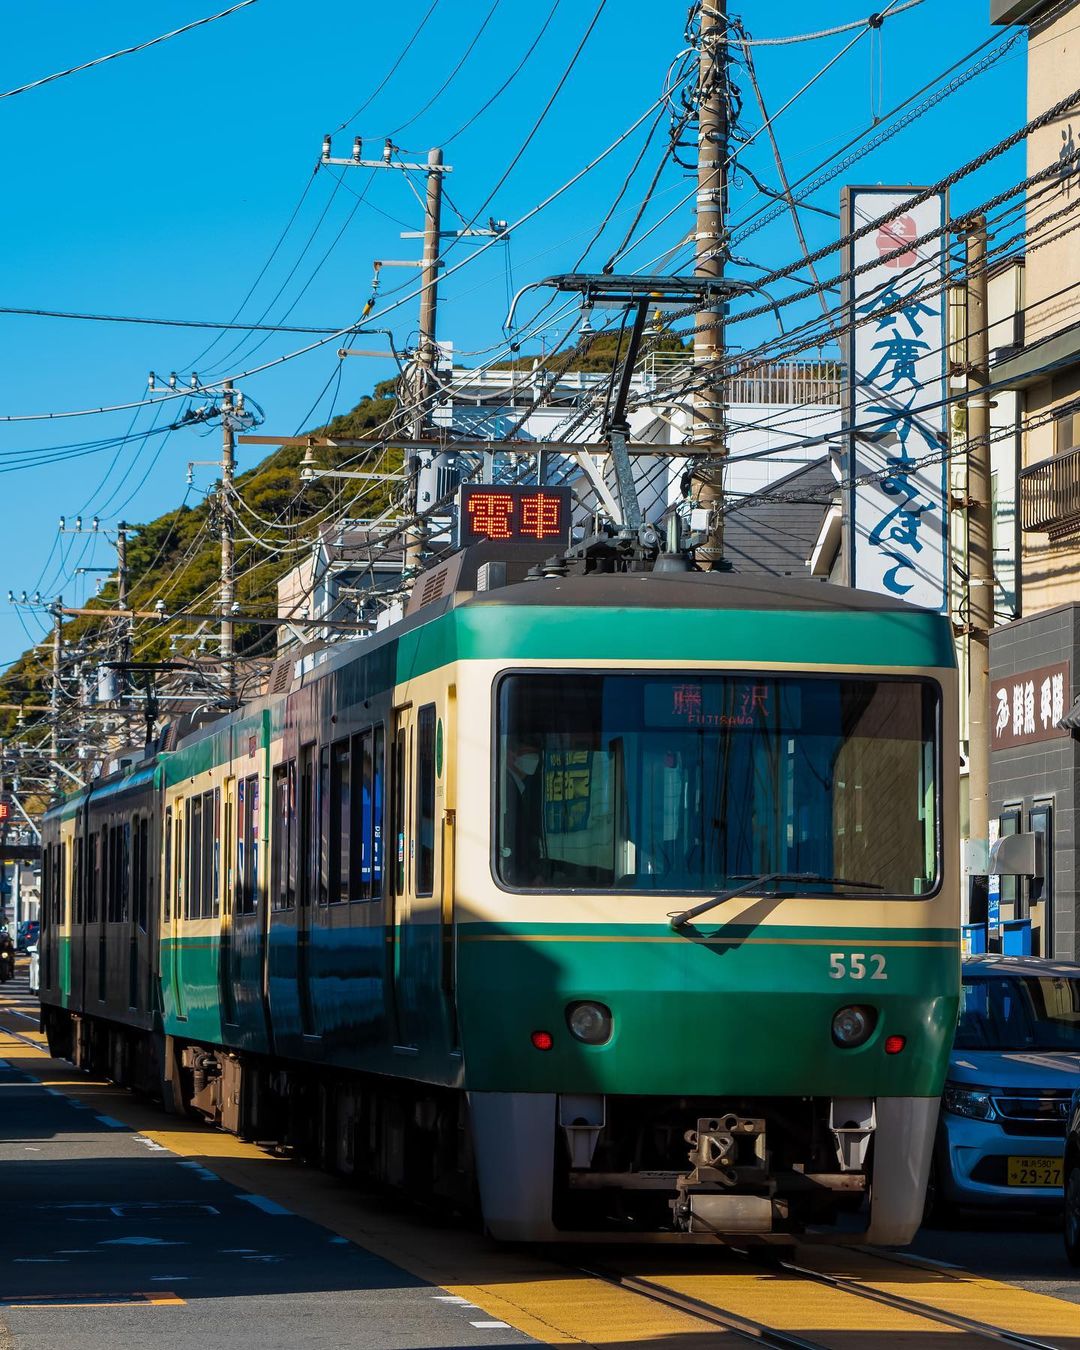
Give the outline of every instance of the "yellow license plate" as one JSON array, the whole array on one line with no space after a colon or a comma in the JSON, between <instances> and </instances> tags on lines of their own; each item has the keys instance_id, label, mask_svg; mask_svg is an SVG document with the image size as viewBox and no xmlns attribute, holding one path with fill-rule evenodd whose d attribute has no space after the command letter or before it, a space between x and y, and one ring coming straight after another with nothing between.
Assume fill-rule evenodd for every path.
<instances>
[{"instance_id":1,"label":"yellow license plate","mask_svg":"<svg viewBox=\"0 0 1080 1350\"><path fill-rule=\"evenodd\" d=\"M1007 1161L1007 1182L1008 1186L1058 1188L1063 1186L1063 1165L1060 1159L1042 1157L1010 1156Z\"/></svg>"}]
</instances>

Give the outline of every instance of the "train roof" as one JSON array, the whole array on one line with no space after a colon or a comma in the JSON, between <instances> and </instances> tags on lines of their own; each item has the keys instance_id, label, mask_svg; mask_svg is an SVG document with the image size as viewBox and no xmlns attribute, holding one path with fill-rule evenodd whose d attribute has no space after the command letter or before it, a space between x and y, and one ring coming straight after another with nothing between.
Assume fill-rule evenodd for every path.
<instances>
[{"instance_id":1,"label":"train roof","mask_svg":"<svg viewBox=\"0 0 1080 1350\"><path fill-rule=\"evenodd\" d=\"M822 579L798 578L718 572L703 573L632 572L627 573L541 578L472 594L458 602L466 605L567 606L616 608L817 611L839 612L886 611L931 615L931 611L918 609L903 600L832 584Z\"/></svg>"}]
</instances>

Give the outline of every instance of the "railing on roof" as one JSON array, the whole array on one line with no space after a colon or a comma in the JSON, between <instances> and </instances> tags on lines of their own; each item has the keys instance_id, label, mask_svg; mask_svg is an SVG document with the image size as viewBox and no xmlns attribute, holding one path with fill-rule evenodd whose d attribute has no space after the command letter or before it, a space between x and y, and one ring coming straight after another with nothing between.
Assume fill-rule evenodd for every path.
<instances>
[{"instance_id":1,"label":"railing on roof","mask_svg":"<svg viewBox=\"0 0 1080 1350\"><path fill-rule=\"evenodd\" d=\"M730 404L794 405L835 406L840 404L842 388L842 370L836 362L824 361L808 362L782 361L748 366L729 375L725 387L726 402ZM642 371L648 384L657 392L693 376L694 364L689 353L673 351L650 352L644 359Z\"/></svg>"}]
</instances>

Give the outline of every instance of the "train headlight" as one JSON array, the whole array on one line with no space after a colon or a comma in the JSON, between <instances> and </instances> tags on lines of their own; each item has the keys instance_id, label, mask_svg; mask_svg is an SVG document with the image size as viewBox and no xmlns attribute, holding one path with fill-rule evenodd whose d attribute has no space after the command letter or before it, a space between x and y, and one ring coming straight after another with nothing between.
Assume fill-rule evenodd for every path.
<instances>
[{"instance_id":1,"label":"train headlight","mask_svg":"<svg viewBox=\"0 0 1080 1350\"><path fill-rule=\"evenodd\" d=\"M832 1019L832 1037L836 1045L845 1048L855 1048L864 1044L870 1037L875 1027L877 1018L876 1011L872 1008L859 1005L854 1005L839 1009Z\"/></svg>"},{"instance_id":2,"label":"train headlight","mask_svg":"<svg viewBox=\"0 0 1080 1350\"><path fill-rule=\"evenodd\" d=\"M598 1002L585 1001L571 1004L567 1007L566 1018L569 1029L574 1037L584 1043L594 1045L603 1044L611 1038L613 1021L611 1011L606 1005Z\"/></svg>"},{"instance_id":3,"label":"train headlight","mask_svg":"<svg viewBox=\"0 0 1080 1350\"><path fill-rule=\"evenodd\" d=\"M943 1095L943 1105L948 1112L965 1117L987 1121L993 1121L996 1117L990 1092L977 1088L971 1088L953 1083L947 1081Z\"/></svg>"}]
</instances>

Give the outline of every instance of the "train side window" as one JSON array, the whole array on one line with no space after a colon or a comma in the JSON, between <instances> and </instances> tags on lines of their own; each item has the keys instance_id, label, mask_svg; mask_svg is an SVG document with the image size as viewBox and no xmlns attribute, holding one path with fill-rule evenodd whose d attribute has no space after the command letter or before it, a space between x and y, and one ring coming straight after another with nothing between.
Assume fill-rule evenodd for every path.
<instances>
[{"instance_id":1,"label":"train side window","mask_svg":"<svg viewBox=\"0 0 1080 1350\"><path fill-rule=\"evenodd\" d=\"M295 901L295 832L294 817L295 795L295 760L275 767L273 774L271 810L273 818L271 869L272 877L273 907L279 911L293 908Z\"/></svg>"},{"instance_id":2,"label":"train side window","mask_svg":"<svg viewBox=\"0 0 1080 1350\"><path fill-rule=\"evenodd\" d=\"M372 757L372 812L371 857L372 863L371 898L381 898L383 894L384 854L384 792L385 770L385 733L383 727L377 726L374 730Z\"/></svg>"},{"instance_id":3,"label":"train side window","mask_svg":"<svg viewBox=\"0 0 1080 1350\"><path fill-rule=\"evenodd\" d=\"M111 865L110 846L111 834L109 825L103 825L100 834L99 852L101 869L100 906L101 923L111 922L110 882L111 874Z\"/></svg>"},{"instance_id":4,"label":"train side window","mask_svg":"<svg viewBox=\"0 0 1080 1350\"><path fill-rule=\"evenodd\" d=\"M393 812L392 835L395 852L394 869L394 886L396 894L404 894L406 886L407 859L405 807L406 793L405 771L406 757L406 730L400 727L395 734L393 749Z\"/></svg>"},{"instance_id":5,"label":"train side window","mask_svg":"<svg viewBox=\"0 0 1080 1350\"><path fill-rule=\"evenodd\" d=\"M198 918L201 908L201 897L202 881L201 872L203 823L202 818L202 796L195 796L188 800L188 875L185 902L185 919Z\"/></svg>"},{"instance_id":6,"label":"train side window","mask_svg":"<svg viewBox=\"0 0 1080 1350\"><path fill-rule=\"evenodd\" d=\"M257 775L250 775L239 784L240 803L238 839L242 840L242 854L238 853L239 875L240 880L238 912L248 914L257 913L258 903L259 869L259 833L258 822L259 800L259 781Z\"/></svg>"},{"instance_id":7,"label":"train side window","mask_svg":"<svg viewBox=\"0 0 1080 1350\"><path fill-rule=\"evenodd\" d=\"M174 916L178 921L183 915L183 910L185 891L184 819L182 799L178 799L176 803L174 851L175 865Z\"/></svg>"},{"instance_id":8,"label":"train side window","mask_svg":"<svg viewBox=\"0 0 1080 1350\"><path fill-rule=\"evenodd\" d=\"M352 874L352 826L350 742L342 739L332 747L329 814L330 818L329 876L328 881L330 903L347 902L356 891Z\"/></svg>"},{"instance_id":9,"label":"train side window","mask_svg":"<svg viewBox=\"0 0 1080 1350\"><path fill-rule=\"evenodd\" d=\"M117 921L117 868L116 863L117 831L115 826L109 825L103 832L103 843L105 855L105 889L104 906L106 921L111 924Z\"/></svg>"},{"instance_id":10,"label":"train side window","mask_svg":"<svg viewBox=\"0 0 1080 1350\"><path fill-rule=\"evenodd\" d=\"M296 815L298 828L296 849L294 859L298 874L298 901L301 906L309 906L314 902L316 894L318 862L316 829L317 825L317 764L316 747L312 744L301 747Z\"/></svg>"},{"instance_id":11,"label":"train side window","mask_svg":"<svg viewBox=\"0 0 1080 1350\"><path fill-rule=\"evenodd\" d=\"M149 818L144 816L140 822L140 875L139 879L137 919L140 929L145 933L148 928L149 884L150 873L149 862Z\"/></svg>"},{"instance_id":12,"label":"train side window","mask_svg":"<svg viewBox=\"0 0 1080 1350\"><path fill-rule=\"evenodd\" d=\"M435 836L435 745L436 711L434 703L419 708L417 723L417 772L415 813L416 859L416 892L418 896L431 895L434 887Z\"/></svg>"},{"instance_id":13,"label":"train side window","mask_svg":"<svg viewBox=\"0 0 1080 1350\"><path fill-rule=\"evenodd\" d=\"M204 793L202 797L202 855L199 917L206 918L217 912L217 872L218 832L216 789Z\"/></svg>"},{"instance_id":14,"label":"train side window","mask_svg":"<svg viewBox=\"0 0 1080 1350\"><path fill-rule=\"evenodd\" d=\"M73 890L74 900L74 920L77 926L82 926L84 915L84 905L83 901L84 889L84 841L82 837L78 837L75 841Z\"/></svg>"},{"instance_id":15,"label":"train side window","mask_svg":"<svg viewBox=\"0 0 1080 1350\"><path fill-rule=\"evenodd\" d=\"M126 922L130 919L131 907L132 875L132 826L130 820L126 820L122 826L121 835L122 856L121 861L121 909L120 918L122 922Z\"/></svg>"},{"instance_id":16,"label":"train side window","mask_svg":"<svg viewBox=\"0 0 1080 1350\"><path fill-rule=\"evenodd\" d=\"M351 805L352 809L351 832L353 839L351 862L351 893L354 898L366 900L371 898L373 873L372 844L373 801L372 794L372 731L370 730L352 737L352 756L351 779L353 785Z\"/></svg>"},{"instance_id":17,"label":"train side window","mask_svg":"<svg viewBox=\"0 0 1080 1350\"><path fill-rule=\"evenodd\" d=\"M172 807L166 807L164 823L164 847L162 888L163 902L162 916L164 924L168 924L170 920L172 893L172 832L173 822Z\"/></svg>"},{"instance_id":18,"label":"train side window","mask_svg":"<svg viewBox=\"0 0 1080 1350\"><path fill-rule=\"evenodd\" d=\"M133 819L131 826L132 856L131 861L131 874L132 912L134 916L138 915L142 866L142 837L140 827L140 817L137 813Z\"/></svg>"},{"instance_id":19,"label":"train side window","mask_svg":"<svg viewBox=\"0 0 1080 1350\"><path fill-rule=\"evenodd\" d=\"M334 879L331 875L331 860L333 856L333 836L335 832L332 819L331 779L331 747L325 746L320 750L318 793L318 815L319 825L317 898L320 904L325 905L334 897L332 890Z\"/></svg>"},{"instance_id":20,"label":"train side window","mask_svg":"<svg viewBox=\"0 0 1080 1350\"><path fill-rule=\"evenodd\" d=\"M85 861L85 919L87 926L97 921L97 891L99 880L98 836L95 832L87 835Z\"/></svg>"}]
</instances>

